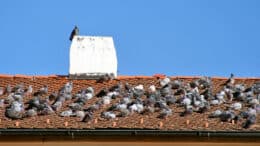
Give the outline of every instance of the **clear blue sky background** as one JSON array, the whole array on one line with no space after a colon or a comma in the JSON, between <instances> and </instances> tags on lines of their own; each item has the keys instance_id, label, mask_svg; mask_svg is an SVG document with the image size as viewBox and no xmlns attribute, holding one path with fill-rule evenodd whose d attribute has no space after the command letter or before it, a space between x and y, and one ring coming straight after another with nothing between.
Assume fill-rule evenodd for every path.
<instances>
[{"instance_id":1,"label":"clear blue sky background","mask_svg":"<svg viewBox=\"0 0 260 146\"><path fill-rule=\"evenodd\" d=\"M196 75L219 76L228 76L231 72L238 76L260 76L260 0L171 0L54 0L0 0L0 47L1 51L0 62L0 73L5 74L20 74L37 75L60 74L64 75L68 74L69 64L69 49L70 45L69 36L75 24L78 25L80 30L81 35L113 36L117 50L119 75L152 75L156 73L162 73L168 75Z\"/></svg>"}]
</instances>

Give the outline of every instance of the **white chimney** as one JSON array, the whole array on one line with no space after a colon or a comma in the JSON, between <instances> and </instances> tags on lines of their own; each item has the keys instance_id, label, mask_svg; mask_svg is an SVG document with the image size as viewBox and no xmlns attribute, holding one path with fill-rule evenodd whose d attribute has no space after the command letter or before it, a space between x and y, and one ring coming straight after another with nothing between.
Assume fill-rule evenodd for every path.
<instances>
[{"instance_id":1,"label":"white chimney","mask_svg":"<svg viewBox=\"0 0 260 146\"><path fill-rule=\"evenodd\" d=\"M117 61L116 50L114 46L113 38L111 37L81 36L74 36L74 37L71 44L70 51L70 64L69 71L70 77L79 78L86 78L97 77L101 76L105 74L109 74L113 73L116 78L117 74Z\"/></svg>"}]
</instances>

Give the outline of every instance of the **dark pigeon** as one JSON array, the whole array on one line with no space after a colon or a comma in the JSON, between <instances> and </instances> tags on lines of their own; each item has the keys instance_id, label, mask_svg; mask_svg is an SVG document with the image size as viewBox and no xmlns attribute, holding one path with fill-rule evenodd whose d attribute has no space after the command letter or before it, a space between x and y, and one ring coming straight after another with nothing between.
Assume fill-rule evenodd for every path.
<instances>
[{"instance_id":1,"label":"dark pigeon","mask_svg":"<svg viewBox=\"0 0 260 146\"><path fill-rule=\"evenodd\" d=\"M256 116L254 115L250 116L249 116L246 121L243 125L243 128L247 128L246 129L251 127L252 125L256 123Z\"/></svg>"},{"instance_id":2,"label":"dark pigeon","mask_svg":"<svg viewBox=\"0 0 260 146\"><path fill-rule=\"evenodd\" d=\"M88 122L92 120L93 119L93 115L92 112L86 112L84 118L83 117L82 122Z\"/></svg>"},{"instance_id":3,"label":"dark pigeon","mask_svg":"<svg viewBox=\"0 0 260 146\"><path fill-rule=\"evenodd\" d=\"M75 35L76 37L79 33L79 30L77 26L75 26L70 35L70 36L69 40L72 41L74 37Z\"/></svg>"}]
</instances>

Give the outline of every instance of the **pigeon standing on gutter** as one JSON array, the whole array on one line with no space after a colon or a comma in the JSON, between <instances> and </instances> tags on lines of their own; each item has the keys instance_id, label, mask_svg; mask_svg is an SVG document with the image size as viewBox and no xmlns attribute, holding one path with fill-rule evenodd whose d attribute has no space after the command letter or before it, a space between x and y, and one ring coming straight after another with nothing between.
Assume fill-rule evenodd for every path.
<instances>
[{"instance_id":1,"label":"pigeon standing on gutter","mask_svg":"<svg viewBox=\"0 0 260 146\"><path fill-rule=\"evenodd\" d=\"M71 42L73 40L74 36L78 35L79 34L79 30L77 26L76 25L71 33L70 38L69 38Z\"/></svg>"}]
</instances>

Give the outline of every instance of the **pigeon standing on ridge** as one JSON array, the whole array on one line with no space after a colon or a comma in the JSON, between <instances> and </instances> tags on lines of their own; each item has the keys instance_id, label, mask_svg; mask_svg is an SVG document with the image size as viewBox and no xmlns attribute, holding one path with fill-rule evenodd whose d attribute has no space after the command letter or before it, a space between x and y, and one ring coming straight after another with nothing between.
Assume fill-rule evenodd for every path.
<instances>
[{"instance_id":1,"label":"pigeon standing on ridge","mask_svg":"<svg viewBox=\"0 0 260 146\"><path fill-rule=\"evenodd\" d=\"M97 82L95 83L100 83L107 82L111 80L115 79L115 77L114 73L110 73L110 74L107 73L103 75L95 81Z\"/></svg>"},{"instance_id":2,"label":"pigeon standing on ridge","mask_svg":"<svg viewBox=\"0 0 260 146\"><path fill-rule=\"evenodd\" d=\"M75 36L79 34L79 30L77 26L76 25L71 33L69 40L72 41L74 37Z\"/></svg>"},{"instance_id":3,"label":"pigeon standing on ridge","mask_svg":"<svg viewBox=\"0 0 260 146\"><path fill-rule=\"evenodd\" d=\"M232 72L229 78L224 84L225 85L231 87L233 86L235 82L234 75Z\"/></svg>"}]
</instances>

